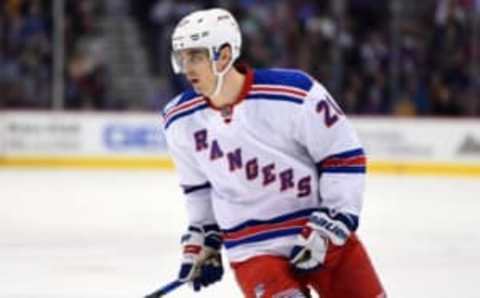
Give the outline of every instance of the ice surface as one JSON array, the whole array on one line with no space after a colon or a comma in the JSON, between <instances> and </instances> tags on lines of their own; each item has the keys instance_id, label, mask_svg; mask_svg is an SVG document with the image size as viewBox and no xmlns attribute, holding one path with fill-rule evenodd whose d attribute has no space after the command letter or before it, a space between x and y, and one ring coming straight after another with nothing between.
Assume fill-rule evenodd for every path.
<instances>
[{"instance_id":1,"label":"ice surface","mask_svg":"<svg viewBox=\"0 0 480 298\"><path fill-rule=\"evenodd\" d=\"M102 298L141 297L176 277L179 258L179 236L185 228L185 216L181 194L177 186L176 176L170 172L152 171L111 171L13 170L0 170L0 298ZM369 176L366 198L359 233L367 248L391 298L446 298L456 297L469 298L480 297L480 216L480 179L467 179L385 176ZM242 297L229 270L223 281L196 295L187 286L172 293L167 297Z\"/></svg>"}]
</instances>

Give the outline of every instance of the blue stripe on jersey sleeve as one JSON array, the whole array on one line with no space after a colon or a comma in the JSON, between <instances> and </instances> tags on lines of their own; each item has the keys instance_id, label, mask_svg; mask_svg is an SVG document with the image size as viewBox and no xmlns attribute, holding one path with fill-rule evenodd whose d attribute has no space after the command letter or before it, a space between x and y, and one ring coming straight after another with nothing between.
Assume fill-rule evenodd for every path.
<instances>
[{"instance_id":1,"label":"blue stripe on jersey sleeve","mask_svg":"<svg viewBox=\"0 0 480 298\"><path fill-rule=\"evenodd\" d=\"M263 93L255 94L248 95L246 99L251 100L262 100L279 101L283 101L290 102L298 104L303 104L304 102L303 100L293 97L284 95L280 95Z\"/></svg>"},{"instance_id":2,"label":"blue stripe on jersey sleeve","mask_svg":"<svg viewBox=\"0 0 480 298\"><path fill-rule=\"evenodd\" d=\"M354 174L358 173L359 174L366 173L366 167L364 166L360 166L356 167L341 167L322 169L321 172L324 173L337 173Z\"/></svg>"},{"instance_id":3,"label":"blue stripe on jersey sleeve","mask_svg":"<svg viewBox=\"0 0 480 298\"><path fill-rule=\"evenodd\" d=\"M179 119L190 115L198 111L208 108L208 104L207 103L200 105L194 109L186 110L185 112L179 113L174 116L167 121L164 125L165 130L166 129L174 122Z\"/></svg>"},{"instance_id":4,"label":"blue stripe on jersey sleeve","mask_svg":"<svg viewBox=\"0 0 480 298\"><path fill-rule=\"evenodd\" d=\"M170 110L179 105L189 101L199 96L201 96L194 91L195 90L187 90L173 98L171 101L166 104L164 109L163 110L162 115L165 116L169 111Z\"/></svg>"},{"instance_id":5,"label":"blue stripe on jersey sleeve","mask_svg":"<svg viewBox=\"0 0 480 298\"><path fill-rule=\"evenodd\" d=\"M356 156L360 156L364 155L364 150L361 148L357 148L359 149L356 149L332 155L326 158L326 159L333 158L348 158Z\"/></svg>"},{"instance_id":6,"label":"blue stripe on jersey sleeve","mask_svg":"<svg viewBox=\"0 0 480 298\"><path fill-rule=\"evenodd\" d=\"M361 160L355 160L355 158L364 158L365 156L364 150L360 148L355 149L331 155L316 164L317 171L320 175L324 173L332 173L339 174L343 173L348 174L362 174L366 173L367 169L366 168L365 159ZM334 161L336 162L330 165L327 163Z\"/></svg>"},{"instance_id":7,"label":"blue stripe on jersey sleeve","mask_svg":"<svg viewBox=\"0 0 480 298\"><path fill-rule=\"evenodd\" d=\"M310 90L313 84L313 80L308 75L303 72L299 70L275 69L259 69L254 71L254 79L253 84L259 84L280 85L293 87L301 89L307 92Z\"/></svg>"}]
</instances>

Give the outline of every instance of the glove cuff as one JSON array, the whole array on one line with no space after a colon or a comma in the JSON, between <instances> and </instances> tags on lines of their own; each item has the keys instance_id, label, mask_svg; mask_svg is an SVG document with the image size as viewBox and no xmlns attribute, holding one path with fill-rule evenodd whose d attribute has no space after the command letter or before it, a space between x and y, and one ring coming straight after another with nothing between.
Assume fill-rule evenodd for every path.
<instances>
[{"instance_id":1,"label":"glove cuff","mask_svg":"<svg viewBox=\"0 0 480 298\"><path fill-rule=\"evenodd\" d=\"M327 212L318 211L311 214L309 221L307 224L307 226L318 232L321 236L325 237L335 245L339 246L344 245L350 236L352 231L345 222L339 219L340 216L331 217Z\"/></svg>"},{"instance_id":2,"label":"glove cuff","mask_svg":"<svg viewBox=\"0 0 480 298\"><path fill-rule=\"evenodd\" d=\"M188 226L188 232L181 237L181 243L184 248L184 254L199 255L203 248L211 254L215 252L219 253L223 242L220 230L217 224L211 224L213 225L195 226Z\"/></svg>"},{"instance_id":3,"label":"glove cuff","mask_svg":"<svg viewBox=\"0 0 480 298\"><path fill-rule=\"evenodd\" d=\"M204 245L218 251L220 251L223 241L220 229L218 225L214 224L210 225L207 225L203 226L203 228L205 236Z\"/></svg>"}]
</instances>

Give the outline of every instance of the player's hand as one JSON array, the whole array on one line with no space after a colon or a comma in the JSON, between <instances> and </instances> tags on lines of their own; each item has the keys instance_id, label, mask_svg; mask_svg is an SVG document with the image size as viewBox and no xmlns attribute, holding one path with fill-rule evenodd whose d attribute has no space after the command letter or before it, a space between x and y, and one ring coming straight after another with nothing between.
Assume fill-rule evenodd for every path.
<instances>
[{"instance_id":1,"label":"player's hand","mask_svg":"<svg viewBox=\"0 0 480 298\"><path fill-rule=\"evenodd\" d=\"M216 229L200 227L189 227L189 231L182 237L183 253L182 262L178 278L181 282L187 282L191 283L195 291L199 291L200 289L218 281L222 278L224 270L223 269L220 251L222 241L219 233L218 226Z\"/></svg>"},{"instance_id":2,"label":"player's hand","mask_svg":"<svg viewBox=\"0 0 480 298\"><path fill-rule=\"evenodd\" d=\"M321 267L324 262L328 247L328 240L322 236L318 232L307 226L303 228L302 233L298 237L298 244L294 246L291 252L290 257L290 262L293 266L296 272L300 273L312 271L317 269Z\"/></svg>"},{"instance_id":3,"label":"player's hand","mask_svg":"<svg viewBox=\"0 0 480 298\"><path fill-rule=\"evenodd\" d=\"M298 243L293 248L290 255L290 262L297 273L307 272L319 269L324 264L329 244L332 243L338 246L344 245L351 233L349 229L339 220L334 219L324 212L319 211L313 213L310 217L309 221L303 229L302 232L298 237Z\"/></svg>"}]
</instances>

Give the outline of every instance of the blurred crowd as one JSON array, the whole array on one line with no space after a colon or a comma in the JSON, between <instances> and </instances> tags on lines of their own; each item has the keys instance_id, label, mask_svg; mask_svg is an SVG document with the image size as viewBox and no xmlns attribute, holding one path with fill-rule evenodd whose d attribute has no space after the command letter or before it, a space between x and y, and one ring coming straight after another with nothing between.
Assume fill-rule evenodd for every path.
<instances>
[{"instance_id":1,"label":"blurred crowd","mask_svg":"<svg viewBox=\"0 0 480 298\"><path fill-rule=\"evenodd\" d=\"M65 108L70 109L85 109L108 110L114 108L108 96L109 75L106 57L105 39L99 23L100 18L104 12L100 1L94 0L65 0L65 31L66 55L65 76L66 80L65 85Z\"/></svg>"},{"instance_id":2,"label":"blurred crowd","mask_svg":"<svg viewBox=\"0 0 480 298\"><path fill-rule=\"evenodd\" d=\"M51 96L49 87L44 88L50 84L51 78L52 49L51 36L51 18L49 14L48 3L39 1L23 2L25 1L4 0L0 2L0 107L20 107L37 108L47 106Z\"/></svg>"},{"instance_id":3,"label":"blurred crowd","mask_svg":"<svg viewBox=\"0 0 480 298\"><path fill-rule=\"evenodd\" d=\"M230 9L239 20L244 35L243 60L255 67L288 67L299 68L306 71L330 88L346 112L357 114L444 115L480 115L478 99L478 35L474 28L479 1L471 0L392 0L388 1L370 0L322 1L298 0L263 1L259 0L223 1L209 1L131 0L132 12L148 36L147 43L152 53L154 64L153 70L161 76L169 76L174 90L179 91L183 86L167 67L169 56L168 39L175 23L184 15L192 10L219 5Z\"/></svg>"},{"instance_id":4,"label":"blurred crowd","mask_svg":"<svg viewBox=\"0 0 480 298\"><path fill-rule=\"evenodd\" d=\"M323 1L307 0L213 0L209 1L179 0L129 0L130 15L137 23L150 60L150 72L157 81L168 82L159 93L159 101L165 101L185 87L185 82L179 77L173 75L170 66L169 39L174 26L181 17L196 9L220 6L229 9L239 19L244 39L241 59L254 67L276 67L299 68L306 71L328 87L346 112L352 114L385 115L438 115L443 116L480 115L479 90L480 61L477 17L480 13L480 0L327 0ZM48 107L51 101L52 59L52 1L28 0L0 0L0 107ZM67 59L65 68L67 108L109 109L108 89L109 73L102 51L95 50L95 37L101 35L95 25L96 18L103 13L97 4L105 1L81 0L67 1L66 14Z\"/></svg>"},{"instance_id":5,"label":"blurred crowd","mask_svg":"<svg viewBox=\"0 0 480 298\"><path fill-rule=\"evenodd\" d=\"M52 107L53 89L52 85L53 75L54 36L53 0L0 0L0 108L48 109ZM95 37L98 33L95 25L96 1L90 0L80 0L74 1L68 0L63 3L65 8L64 29L65 46L64 79L64 88L65 94L64 107L73 109L90 108L99 109L103 108L107 78L105 74L105 63L100 58L96 46Z\"/></svg>"}]
</instances>

